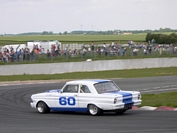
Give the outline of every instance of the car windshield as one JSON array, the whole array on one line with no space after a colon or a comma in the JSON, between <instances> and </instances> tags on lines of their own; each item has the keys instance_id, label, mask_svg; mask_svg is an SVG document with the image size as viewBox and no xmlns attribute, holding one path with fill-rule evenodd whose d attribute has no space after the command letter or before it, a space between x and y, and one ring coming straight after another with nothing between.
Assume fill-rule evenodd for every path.
<instances>
[{"instance_id":1,"label":"car windshield","mask_svg":"<svg viewBox=\"0 0 177 133\"><path fill-rule=\"evenodd\" d=\"M95 89L97 90L98 94L111 92L116 91L120 91L120 89L114 82L110 81L106 82L102 82L94 84Z\"/></svg>"}]
</instances>

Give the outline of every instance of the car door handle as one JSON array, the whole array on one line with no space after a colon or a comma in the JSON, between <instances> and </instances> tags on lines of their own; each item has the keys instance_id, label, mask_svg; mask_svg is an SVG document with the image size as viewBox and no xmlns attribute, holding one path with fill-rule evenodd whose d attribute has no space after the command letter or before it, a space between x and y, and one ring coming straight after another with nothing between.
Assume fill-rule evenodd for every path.
<instances>
[{"instance_id":1,"label":"car door handle","mask_svg":"<svg viewBox=\"0 0 177 133\"><path fill-rule=\"evenodd\" d=\"M73 95L76 96L77 96L77 94Z\"/></svg>"}]
</instances>

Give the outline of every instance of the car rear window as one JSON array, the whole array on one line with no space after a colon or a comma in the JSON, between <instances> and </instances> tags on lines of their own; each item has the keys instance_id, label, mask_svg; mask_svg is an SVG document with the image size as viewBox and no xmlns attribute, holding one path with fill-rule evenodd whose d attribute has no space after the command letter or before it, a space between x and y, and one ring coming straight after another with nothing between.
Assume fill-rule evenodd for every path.
<instances>
[{"instance_id":1,"label":"car rear window","mask_svg":"<svg viewBox=\"0 0 177 133\"><path fill-rule=\"evenodd\" d=\"M120 89L114 82L110 81L105 81L107 82L102 82L94 84L95 89L97 90L98 94L112 92L116 91L120 91Z\"/></svg>"}]
</instances>

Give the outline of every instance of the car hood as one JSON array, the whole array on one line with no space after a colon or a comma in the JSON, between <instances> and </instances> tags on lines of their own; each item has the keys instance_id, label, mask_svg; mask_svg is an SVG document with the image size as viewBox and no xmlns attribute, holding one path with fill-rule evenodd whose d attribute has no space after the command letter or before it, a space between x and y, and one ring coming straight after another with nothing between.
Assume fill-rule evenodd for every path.
<instances>
[{"instance_id":1,"label":"car hood","mask_svg":"<svg viewBox=\"0 0 177 133\"><path fill-rule=\"evenodd\" d=\"M61 91L58 89L55 90L48 90L44 93L53 93L57 92L57 93Z\"/></svg>"},{"instance_id":2,"label":"car hood","mask_svg":"<svg viewBox=\"0 0 177 133\"><path fill-rule=\"evenodd\" d=\"M61 91L58 89L54 90L48 90L44 92L35 94L34 93L31 97L32 99L35 98L39 98L40 97L53 95L55 93L59 93Z\"/></svg>"}]
</instances>

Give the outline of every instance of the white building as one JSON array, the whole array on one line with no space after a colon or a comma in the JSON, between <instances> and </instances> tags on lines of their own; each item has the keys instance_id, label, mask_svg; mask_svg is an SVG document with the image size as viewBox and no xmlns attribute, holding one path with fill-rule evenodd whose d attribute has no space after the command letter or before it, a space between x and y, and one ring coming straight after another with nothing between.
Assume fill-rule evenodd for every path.
<instances>
[{"instance_id":1,"label":"white building","mask_svg":"<svg viewBox=\"0 0 177 133\"><path fill-rule=\"evenodd\" d=\"M59 41L55 40L56 41L29 41L27 42L27 46L30 50L30 53L32 51L34 47L36 47L40 48L41 47L43 49L44 53L48 53L47 52L48 49L51 53L51 46L54 45L55 45L57 49L57 47L61 48L61 43Z\"/></svg>"}]
</instances>

